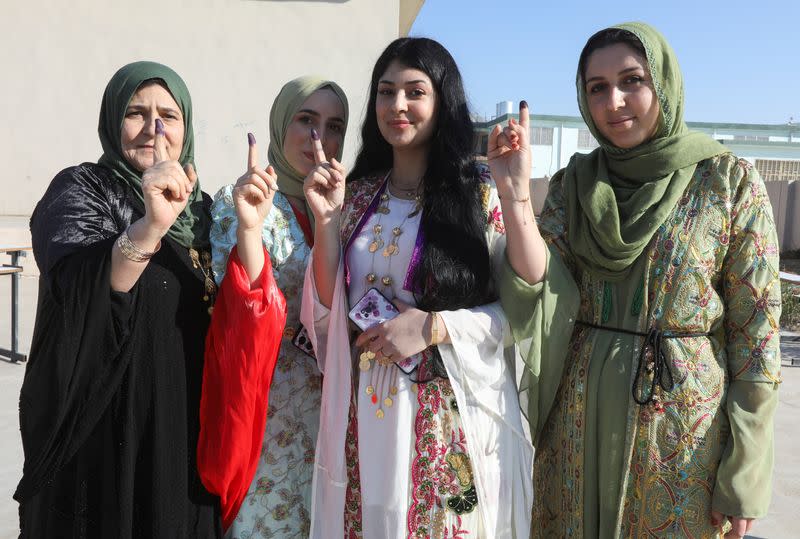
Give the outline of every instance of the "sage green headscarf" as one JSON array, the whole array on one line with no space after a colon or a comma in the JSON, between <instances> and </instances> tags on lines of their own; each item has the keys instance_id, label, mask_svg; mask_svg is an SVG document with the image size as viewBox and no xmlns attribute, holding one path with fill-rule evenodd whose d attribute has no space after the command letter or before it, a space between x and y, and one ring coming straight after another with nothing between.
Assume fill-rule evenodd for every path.
<instances>
[{"instance_id":1,"label":"sage green headscarf","mask_svg":"<svg viewBox=\"0 0 800 539\"><path fill-rule=\"evenodd\" d=\"M269 118L270 136L268 151L268 160L275 170L278 178L277 182L280 192L306 201L303 189L304 176L293 168L284 155L283 146L287 129L294 116L308 97L318 90L324 88L329 88L335 93L342 103L344 111L344 132L346 132L349 113L348 102L344 92L335 82L312 76L303 76L290 81L284 85L272 105ZM344 144L344 138L335 159L341 160ZM313 223L313 214L306 202L306 209L309 220Z\"/></svg>"},{"instance_id":2,"label":"sage green headscarf","mask_svg":"<svg viewBox=\"0 0 800 539\"><path fill-rule=\"evenodd\" d=\"M646 58L660 108L659 126L653 138L633 149L622 149L615 146L600 133L590 115L582 72L578 71L576 79L578 101L582 116L593 136L598 140L600 147L587 155L576 154L559 174L563 174L570 244L578 264L585 270L607 281L620 281L626 278L633 263L648 245L652 237L674 207L688 185L699 162L729 150L703 133L689 132L683 120L684 97L682 76L673 50L660 33L649 25L633 22L612 27L630 31L641 41L646 52Z\"/></svg>"},{"instance_id":3,"label":"sage green headscarf","mask_svg":"<svg viewBox=\"0 0 800 539\"><path fill-rule=\"evenodd\" d=\"M98 132L104 153L97 163L112 170L118 179L129 186L134 197L134 203L143 214L145 210L142 188L142 173L135 169L124 157L121 146L121 128L129 102L144 81L157 79L163 82L181 109L184 121L184 139L179 161L184 166L190 163L194 168L194 138L192 124L192 106L189 91L180 76L167 66L155 62L141 61L125 65L114 74L104 92L99 119ZM209 244L210 216L204 207L201 188L198 180L186 206L166 235L184 247L206 248Z\"/></svg>"}]
</instances>

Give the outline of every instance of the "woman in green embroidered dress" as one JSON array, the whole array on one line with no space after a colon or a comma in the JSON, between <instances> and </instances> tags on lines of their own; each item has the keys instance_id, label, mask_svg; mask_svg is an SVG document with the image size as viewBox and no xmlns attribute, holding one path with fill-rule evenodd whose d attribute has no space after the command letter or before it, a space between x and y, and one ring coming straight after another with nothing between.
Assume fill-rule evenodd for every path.
<instances>
[{"instance_id":1,"label":"woman in green embroidered dress","mask_svg":"<svg viewBox=\"0 0 800 539\"><path fill-rule=\"evenodd\" d=\"M586 155L577 154L552 179L538 226L531 216L529 187L530 155L527 106L522 102L519 121L494 130L489 139L489 162L502 202L507 235L507 262L501 282L501 299L527 366L523 384L535 447L535 502L531 536L632 537L742 537L767 510L771 489L774 414L780 380L778 244L768 196L756 170L705 135L688 132L683 120L683 80L674 54L661 34L643 23L626 23L592 35L581 54L576 83L581 114L601 147Z\"/></svg>"}]
</instances>

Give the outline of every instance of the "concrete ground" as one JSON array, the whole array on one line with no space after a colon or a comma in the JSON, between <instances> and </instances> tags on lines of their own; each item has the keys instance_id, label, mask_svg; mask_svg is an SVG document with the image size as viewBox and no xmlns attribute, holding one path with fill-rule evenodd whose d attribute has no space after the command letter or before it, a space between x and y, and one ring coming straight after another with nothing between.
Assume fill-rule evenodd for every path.
<instances>
[{"instance_id":1,"label":"concrete ground","mask_svg":"<svg viewBox=\"0 0 800 539\"><path fill-rule=\"evenodd\" d=\"M21 475L23 453L19 435L18 416L18 400L25 369L25 363L12 364L0 358L0 539L16 538L18 534L18 504L11 498ZM26 257L19 260L24 268L20 278L19 295L19 310L20 328L19 337L20 351L25 354L29 352L38 292L38 271L31 252ZM0 220L0 245L30 246L30 236L28 230L28 218L11 218L5 217ZM0 348L11 349L11 277L7 276L0 276ZM0 263L10 263L10 257L0 254Z\"/></svg>"},{"instance_id":2,"label":"concrete ground","mask_svg":"<svg viewBox=\"0 0 800 539\"><path fill-rule=\"evenodd\" d=\"M800 533L794 519L800 499L800 391L800 340L792 341L795 335L787 334L783 340L783 380L775 427L776 452L772 502L768 516L757 523L748 537L755 538L781 539L800 538ZM18 532L17 505L12 496L21 474L23 458L18 425L18 396L24 373L24 364L13 364L0 360L0 539L16 539ZM20 349L24 354L29 351L34 319L38 286L38 273L32 255L22 260L24 269L20 282ZM29 245L27 218L3 218L0 222L0 245ZM0 275L0 347L10 348L10 277ZM0 262L8 262L8 257L0 256Z\"/></svg>"}]
</instances>

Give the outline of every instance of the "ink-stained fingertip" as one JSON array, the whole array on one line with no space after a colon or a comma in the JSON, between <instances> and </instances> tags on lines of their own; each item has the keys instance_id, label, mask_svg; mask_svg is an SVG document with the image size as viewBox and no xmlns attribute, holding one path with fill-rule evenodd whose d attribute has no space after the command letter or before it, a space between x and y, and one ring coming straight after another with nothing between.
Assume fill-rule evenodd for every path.
<instances>
[{"instance_id":1,"label":"ink-stained fingertip","mask_svg":"<svg viewBox=\"0 0 800 539\"><path fill-rule=\"evenodd\" d=\"M156 134L160 135L164 135L165 134L164 125L161 119L158 117L155 121L155 128Z\"/></svg>"},{"instance_id":2,"label":"ink-stained fingertip","mask_svg":"<svg viewBox=\"0 0 800 539\"><path fill-rule=\"evenodd\" d=\"M318 133L315 128L311 128L311 135L312 139L316 141L320 140L319 134Z\"/></svg>"},{"instance_id":3,"label":"ink-stained fingertip","mask_svg":"<svg viewBox=\"0 0 800 539\"><path fill-rule=\"evenodd\" d=\"M250 146L254 146L256 144L256 140L253 134L249 132L247 134L248 143Z\"/></svg>"},{"instance_id":4,"label":"ink-stained fingertip","mask_svg":"<svg viewBox=\"0 0 800 539\"><path fill-rule=\"evenodd\" d=\"M519 107L520 109L524 108L528 108L528 104L526 100L521 100L519 104Z\"/></svg>"}]
</instances>

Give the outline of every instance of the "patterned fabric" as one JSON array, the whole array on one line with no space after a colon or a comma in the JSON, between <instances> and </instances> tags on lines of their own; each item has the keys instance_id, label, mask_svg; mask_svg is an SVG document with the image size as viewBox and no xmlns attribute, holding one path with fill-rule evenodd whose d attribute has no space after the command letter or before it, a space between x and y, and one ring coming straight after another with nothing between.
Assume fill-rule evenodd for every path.
<instances>
[{"instance_id":1,"label":"patterned fabric","mask_svg":"<svg viewBox=\"0 0 800 539\"><path fill-rule=\"evenodd\" d=\"M362 505L360 475L358 464L358 429L357 408L355 394L353 392L348 412L348 426L345 443L345 455L348 478L346 493L345 512L344 524L345 528L344 538L349 539L354 539L362 537L362 518L361 509Z\"/></svg>"},{"instance_id":2,"label":"patterned fabric","mask_svg":"<svg viewBox=\"0 0 800 539\"><path fill-rule=\"evenodd\" d=\"M409 538L455 538L474 534L478 525L476 510L478 499L464 432L455 398L447 378L420 385L417 393L419 408L415 422L416 442L411 474L413 487L408 515Z\"/></svg>"},{"instance_id":3,"label":"patterned fabric","mask_svg":"<svg viewBox=\"0 0 800 539\"><path fill-rule=\"evenodd\" d=\"M318 428L321 391L321 375L314 360L291 343L298 326L304 274L310 251L287 199L280 192L275 195L272 209L265 219L262 237L271 260L276 281L287 301L287 322L270 390L266 429L260 462L249 492L227 536L231 539L242 539L258 537L304 538L308 536L310 495L315 446ZM232 186L226 186L216 195L212 210L214 223L211 231L212 253L212 266L218 283L223 278L229 252L236 243L236 215L232 197Z\"/></svg>"},{"instance_id":4,"label":"patterned fabric","mask_svg":"<svg viewBox=\"0 0 800 539\"><path fill-rule=\"evenodd\" d=\"M553 407L554 411L540 436L540 442L535 451L534 470L534 503L532 536L537 537L557 536L560 532L569 537L583 537L584 501L582 454L584 450L583 412L586 406L586 378L593 349L587 345L588 330L573 335L573 348L569 351L570 367L564 378L569 382L562 384ZM564 481L553 478L560 472L564 474Z\"/></svg>"},{"instance_id":5,"label":"patterned fabric","mask_svg":"<svg viewBox=\"0 0 800 539\"><path fill-rule=\"evenodd\" d=\"M454 539L480 536L481 525L478 510L478 498L462 423L455 397L447 379L438 379L416 386L418 407L415 420L415 436L411 471L411 496L409 502L407 527L409 538ZM358 459L357 411L354 397L351 403L345 450L348 474L348 484L345 511L345 539L362 538L361 515L360 473Z\"/></svg>"},{"instance_id":6,"label":"patterned fabric","mask_svg":"<svg viewBox=\"0 0 800 539\"><path fill-rule=\"evenodd\" d=\"M601 533L616 537L716 537L709 515L716 485L729 479L716 477L727 446L736 413L725 407L735 384L760 382L769 385L780 382L779 333L780 298L777 239L766 190L756 171L746 162L727 154L700 163L686 191L645 252L644 271L646 295L637 328L641 333L652 327L712 335L705 337L665 339L663 344L676 383L670 392L657 385L655 401L642 407L629 401L623 463L616 530ZM598 359L593 348L599 330L577 326L567 358L567 369L535 455L536 498L532 534L537 537L593 535L593 530L584 530L584 479L587 379L590 364ZM570 249L561 183L553 182L541 218L541 228L547 242L558 251L572 273L580 293L579 319L600 324L606 283L578 270ZM767 417L757 439L771 452L771 422ZM640 353L637 347L631 357L633 373ZM767 484L771 469L771 458L765 474ZM747 495L739 485L740 499Z\"/></svg>"},{"instance_id":7,"label":"patterned fabric","mask_svg":"<svg viewBox=\"0 0 800 539\"><path fill-rule=\"evenodd\" d=\"M368 177L347 183L340 227L342 245L346 245L350 239L356 228L364 216L369 206L373 203L376 194L383 185L388 177L387 173Z\"/></svg>"}]
</instances>

